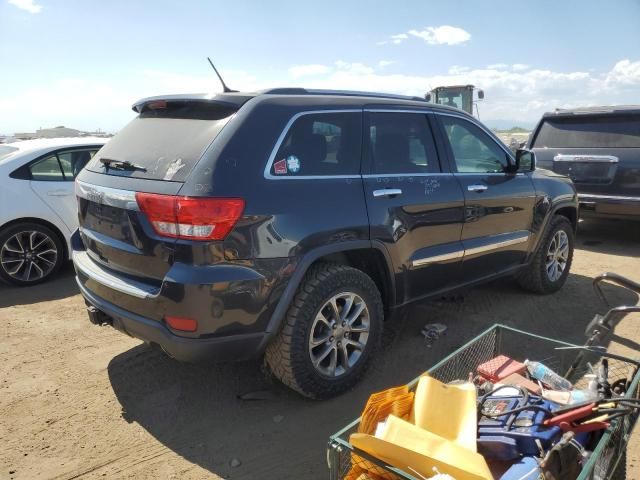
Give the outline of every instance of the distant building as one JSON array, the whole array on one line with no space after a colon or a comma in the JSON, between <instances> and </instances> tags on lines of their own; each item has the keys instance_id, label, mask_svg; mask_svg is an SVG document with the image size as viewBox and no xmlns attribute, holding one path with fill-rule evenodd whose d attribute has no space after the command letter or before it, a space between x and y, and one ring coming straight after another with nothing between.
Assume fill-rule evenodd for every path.
<instances>
[{"instance_id":1,"label":"distant building","mask_svg":"<svg viewBox=\"0 0 640 480\"><path fill-rule=\"evenodd\" d=\"M51 128L41 128L34 132L15 132L14 137L19 140L25 140L43 138L79 137L88 136L107 137L111 137L113 134L108 134L99 130L94 132L87 132L63 126L59 126Z\"/></svg>"}]
</instances>

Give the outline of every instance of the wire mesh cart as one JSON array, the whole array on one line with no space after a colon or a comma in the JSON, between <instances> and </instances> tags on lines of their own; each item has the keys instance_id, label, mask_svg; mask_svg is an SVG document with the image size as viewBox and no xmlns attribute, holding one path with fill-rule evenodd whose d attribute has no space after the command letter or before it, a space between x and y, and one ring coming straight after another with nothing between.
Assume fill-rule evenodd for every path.
<instances>
[{"instance_id":1,"label":"wire mesh cart","mask_svg":"<svg viewBox=\"0 0 640 480\"><path fill-rule=\"evenodd\" d=\"M624 397L640 399L640 362L622 357L593 346L595 342L592 337L583 347L497 324L487 330L443 359L426 371L433 377L445 383L466 378L479 365L499 355L505 355L511 358L520 358L524 355L532 355L557 372L569 372L568 378L579 389L585 382L584 375L589 373L589 364L596 364L607 357L610 383L626 382L627 387ZM637 408L634 413L612 420L609 427L601 433L601 437L583 465L579 480L624 478L626 445L638 415ZM379 467L385 478L420 480L420 478L389 465L352 446L349 442L350 435L358 430L359 418L332 436L328 444L327 457L331 480L347 479L354 462L370 462ZM604 317L596 316L590 327L598 320L602 323ZM409 384L409 388L415 388L418 378Z\"/></svg>"}]
</instances>

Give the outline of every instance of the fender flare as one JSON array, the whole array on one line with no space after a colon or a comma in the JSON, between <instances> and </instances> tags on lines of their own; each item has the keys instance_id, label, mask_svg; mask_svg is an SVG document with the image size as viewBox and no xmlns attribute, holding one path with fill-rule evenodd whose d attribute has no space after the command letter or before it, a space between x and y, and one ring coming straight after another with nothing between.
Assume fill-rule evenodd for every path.
<instances>
[{"instance_id":1,"label":"fender flare","mask_svg":"<svg viewBox=\"0 0 640 480\"><path fill-rule=\"evenodd\" d=\"M556 214L558 210L563 208L570 207L574 209L576 214L576 222L574 228L575 232L577 230L579 218L579 202L575 201L564 200L553 206L550 217Z\"/></svg>"},{"instance_id":2,"label":"fender flare","mask_svg":"<svg viewBox=\"0 0 640 480\"><path fill-rule=\"evenodd\" d=\"M575 201L571 200L562 200L551 207L546 215L544 220L543 225L536 237L535 244L531 250L529 257L529 259L533 258L537 252L540 246L541 239L543 238L552 217L557 214L557 211L563 208L570 207L575 209L576 213L576 223L575 230L577 230L577 221L579 217L579 206Z\"/></svg>"},{"instance_id":3,"label":"fender flare","mask_svg":"<svg viewBox=\"0 0 640 480\"><path fill-rule=\"evenodd\" d=\"M274 310L267 326L265 344L278 332L291 302L308 269L315 261L324 256L331 254L345 252L350 250L367 249L374 249L379 251L383 254L386 263L389 285L389 305L395 305L395 280L393 274L393 267L390 256L382 243L368 240L353 240L322 246L314 249L304 254L300 260L293 274L288 281L287 285Z\"/></svg>"}]
</instances>

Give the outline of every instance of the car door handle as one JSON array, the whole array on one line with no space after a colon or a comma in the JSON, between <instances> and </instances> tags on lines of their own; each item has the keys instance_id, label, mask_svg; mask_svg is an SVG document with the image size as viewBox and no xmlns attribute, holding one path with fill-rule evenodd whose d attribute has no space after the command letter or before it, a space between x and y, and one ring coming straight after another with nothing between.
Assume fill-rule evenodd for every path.
<instances>
[{"instance_id":1,"label":"car door handle","mask_svg":"<svg viewBox=\"0 0 640 480\"><path fill-rule=\"evenodd\" d=\"M376 198L391 197L403 194L401 189L384 188L386 189L373 190L373 197Z\"/></svg>"},{"instance_id":2,"label":"car door handle","mask_svg":"<svg viewBox=\"0 0 640 480\"><path fill-rule=\"evenodd\" d=\"M66 190L49 190L51 191L47 191L47 195L50 196L57 196L61 197L64 196L68 196L72 195L72 193Z\"/></svg>"},{"instance_id":3,"label":"car door handle","mask_svg":"<svg viewBox=\"0 0 640 480\"><path fill-rule=\"evenodd\" d=\"M468 191L472 192L476 192L480 193L486 191L488 188L489 187L483 184L476 184L474 185L470 185L467 187Z\"/></svg>"}]
</instances>

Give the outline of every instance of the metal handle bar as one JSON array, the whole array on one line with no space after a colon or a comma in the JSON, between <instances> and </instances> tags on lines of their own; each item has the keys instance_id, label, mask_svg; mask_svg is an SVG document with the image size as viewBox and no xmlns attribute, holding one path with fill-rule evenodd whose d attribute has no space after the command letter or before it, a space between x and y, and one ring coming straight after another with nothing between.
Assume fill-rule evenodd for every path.
<instances>
[{"instance_id":1,"label":"metal handle bar","mask_svg":"<svg viewBox=\"0 0 640 480\"><path fill-rule=\"evenodd\" d=\"M631 306L620 306L612 308L606 313L600 322L602 324L609 329L613 328L610 322L614 316L619 315L619 319L620 318L629 313L638 312L640 313L640 305L635 305Z\"/></svg>"},{"instance_id":2,"label":"metal handle bar","mask_svg":"<svg viewBox=\"0 0 640 480\"><path fill-rule=\"evenodd\" d=\"M607 282L615 284L640 295L640 284L620 275L615 273L607 272L596 277L593 281L593 287L599 297L607 306L611 306L605 295L601 287L601 283L606 281Z\"/></svg>"}]
</instances>

